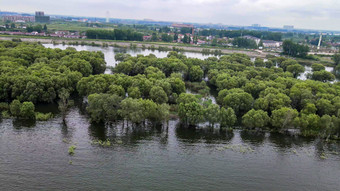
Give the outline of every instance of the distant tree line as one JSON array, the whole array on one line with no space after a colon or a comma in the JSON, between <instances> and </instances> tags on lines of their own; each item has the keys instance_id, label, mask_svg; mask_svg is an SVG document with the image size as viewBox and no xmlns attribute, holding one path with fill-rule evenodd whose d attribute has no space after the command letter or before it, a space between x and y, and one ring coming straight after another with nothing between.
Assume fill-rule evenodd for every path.
<instances>
[{"instance_id":1,"label":"distant tree line","mask_svg":"<svg viewBox=\"0 0 340 191\"><path fill-rule=\"evenodd\" d=\"M41 33L43 31L47 32L47 28L46 24L43 26L39 24L37 25L31 25L26 27L27 32L31 32L35 31L39 33Z\"/></svg>"},{"instance_id":2,"label":"distant tree line","mask_svg":"<svg viewBox=\"0 0 340 191\"><path fill-rule=\"evenodd\" d=\"M233 45L241 48L249 48L256 49L257 47L257 45L255 41L250 39L240 38L235 38L233 41Z\"/></svg>"},{"instance_id":3,"label":"distant tree line","mask_svg":"<svg viewBox=\"0 0 340 191\"><path fill-rule=\"evenodd\" d=\"M99 39L116 40L135 41L143 41L143 34L138 32L135 32L131 30L118 29L112 30L93 29L89 30L87 30L86 33L87 38L92 39Z\"/></svg>"},{"instance_id":4,"label":"distant tree line","mask_svg":"<svg viewBox=\"0 0 340 191\"><path fill-rule=\"evenodd\" d=\"M294 57L301 57L303 58L307 56L309 51L309 47L305 45L301 45L293 42L290 40L285 40L283 43L283 54L286 55Z\"/></svg>"},{"instance_id":5,"label":"distant tree line","mask_svg":"<svg viewBox=\"0 0 340 191\"><path fill-rule=\"evenodd\" d=\"M227 30L207 29L199 32L199 35L202 36L218 36L221 38L223 37L234 38L243 36L248 35L263 39L264 40L268 40L281 41L283 36L282 33L277 32L259 31L239 30Z\"/></svg>"}]
</instances>

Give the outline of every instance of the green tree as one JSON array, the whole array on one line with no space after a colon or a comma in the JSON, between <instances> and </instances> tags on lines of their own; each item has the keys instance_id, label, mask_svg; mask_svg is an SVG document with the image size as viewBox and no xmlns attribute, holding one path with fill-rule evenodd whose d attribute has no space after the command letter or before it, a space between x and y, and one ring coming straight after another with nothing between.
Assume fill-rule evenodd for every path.
<instances>
[{"instance_id":1,"label":"green tree","mask_svg":"<svg viewBox=\"0 0 340 191\"><path fill-rule=\"evenodd\" d=\"M193 94L187 93L182 93L182 95L181 93L176 101L177 101L177 104L183 103L185 104L193 102L198 102L198 101L197 97Z\"/></svg>"},{"instance_id":2,"label":"green tree","mask_svg":"<svg viewBox=\"0 0 340 191\"><path fill-rule=\"evenodd\" d=\"M144 110L143 103L139 100L138 99L126 98L121 102L121 106L120 113L123 118L136 124L139 124L145 120L146 116L145 116L146 114Z\"/></svg>"},{"instance_id":3,"label":"green tree","mask_svg":"<svg viewBox=\"0 0 340 191\"><path fill-rule=\"evenodd\" d=\"M302 115L299 119L300 130L302 134L302 135L307 136L314 136L318 134L320 129L320 118L318 115L314 114L309 114L307 115Z\"/></svg>"},{"instance_id":4,"label":"green tree","mask_svg":"<svg viewBox=\"0 0 340 191\"><path fill-rule=\"evenodd\" d=\"M324 70L320 70L322 71L317 71L313 72L313 74L308 77L311 78L313 80L319 81L323 82L334 81L335 77L333 74Z\"/></svg>"},{"instance_id":5,"label":"green tree","mask_svg":"<svg viewBox=\"0 0 340 191\"><path fill-rule=\"evenodd\" d=\"M217 46L218 44L217 40L218 39L214 38L211 43L211 46Z\"/></svg>"},{"instance_id":6,"label":"green tree","mask_svg":"<svg viewBox=\"0 0 340 191\"><path fill-rule=\"evenodd\" d=\"M266 65L263 60L263 59L260 58L256 58L254 63L256 67L265 67Z\"/></svg>"},{"instance_id":7,"label":"green tree","mask_svg":"<svg viewBox=\"0 0 340 191\"><path fill-rule=\"evenodd\" d=\"M110 84L108 93L111 94L115 94L121 97L125 97L125 92L124 88L120 85L111 85Z\"/></svg>"},{"instance_id":8,"label":"green tree","mask_svg":"<svg viewBox=\"0 0 340 191\"><path fill-rule=\"evenodd\" d=\"M268 116L267 112L260 110L255 110L253 109L249 111L244 115L243 114L242 121L243 125L248 128L263 128L269 123L270 119Z\"/></svg>"},{"instance_id":9,"label":"green tree","mask_svg":"<svg viewBox=\"0 0 340 191\"><path fill-rule=\"evenodd\" d=\"M96 122L115 121L119 119L119 115L118 111L120 107L120 103L122 99L122 98L115 94L112 95L108 94L92 94L88 96L88 104L87 108L86 108L90 116L92 122Z\"/></svg>"},{"instance_id":10,"label":"green tree","mask_svg":"<svg viewBox=\"0 0 340 191\"><path fill-rule=\"evenodd\" d=\"M155 42L158 41L158 37L156 33L152 33L151 41Z\"/></svg>"},{"instance_id":11,"label":"green tree","mask_svg":"<svg viewBox=\"0 0 340 191\"><path fill-rule=\"evenodd\" d=\"M311 67L313 72L324 70L325 70L325 68L322 64L314 63L314 65L313 63Z\"/></svg>"},{"instance_id":12,"label":"green tree","mask_svg":"<svg viewBox=\"0 0 340 191\"><path fill-rule=\"evenodd\" d=\"M241 48L249 48L253 49L257 48L257 45L255 41L250 39L240 38L234 38L234 40L232 42L233 45Z\"/></svg>"},{"instance_id":13,"label":"green tree","mask_svg":"<svg viewBox=\"0 0 340 191\"><path fill-rule=\"evenodd\" d=\"M334 114L335 110L335 108L331 101L323 98L322 98L318 100L317 99L315 106L316 104L317 110L318 108L317 112L319 115L320 116L327 115L325 114L330 115Z\"/></svg>"},{"instance_id":14,"label":"green tree","mask_svg":"<svg viewBox=\"0 0 340 191\"><path fill-rule=\"evenodd\" d=\"M191 102L189 103L180 103L178 107L178 114L182 122L183 123L188 126L195 126L204 119L204 111L203 106L196 102Z\"/></svg>"},{"instance_id":15,"label":"green tree","mask_svg":"<svg viewBox=\"0 0 340 191\"><path fill-rule=\"evenodd\" d=\"M338 53L336 54L334 54L332 58L336 66L340 64L340 54Z\"/></svg>"},{"instance_id":16,"label":"green tree","mask_svg":"<svg viewBox=\"0 0 340 191\"><path fill-rule=\"evenodd\" d=\"M141 93L138 87L129 87L127 93L128 91L128 95L131 99L132 98L136 99L141 98Z\"/></svg>"},{"instance_id":17,"label":"green tree","mask_svg":"<svg viewBox=\"0 0 340 191\"><path fill-rule=\"evenodd\" d=\"M303 73L305 70L305 69L302 65L298 64L293 64L295 65L291 65L287 66L287 71L292 73L295 79L296 78L301 74L299 73Z\"/></svg>"},{"instance_id":18,"label":"green tree","mask_svg":"<svg viewBox=\"0 0 340 191\"><path fill-rule=\"evenodd\" d=\"M190 43L190 37L189 37L185 34L182 40L183 43L188 44Z\"/></svg>"},{"instance_id":19,"label":"green tree","mask_svg":"<svg viewBox=\"0 0 340 191\"><path fill-rule=\"evenodd\" d=\"M12 115L13 116L18 117L20 116L20 112L21 104L19 100L13 100L11 104L10 105L10 111Z\"/></svg>"},{"instance_id":20,"label":"green tree","mask_svg":"<svg viewBox=\"0 0 340 191\"><path fill-rule=\"evenodd\" d=\"M292 105L294 109L295 107L299 112L304 106L304 105L314 98L314 96L311 89L307 84L302 82L303 83L298 83L293 86L290 90L290 95L289 95L292 101Z\"/></svg>"},{"instance_id":21,"label":"green tree","mask_svg":"<svg viewBox=\"0 0 340 191\"><path fill-rule=\"evenodd\" d=\"M181 79L177 78L171 78L168 80L171 86L172 92L177 94L181 94L181 93L185 92L185 84Z\"/></svg>"},{"instance_id":22,"label":"green tree","mask_svg":"<svg viewBox=\"0 0 340 191\"><path fill-rule=\"evenodd\" d=\"M305 45L301 45L293 42L294 41L289 40L285 40L284 42L283 40L283 54L295 57L306 57L309 51L309 47Z\"/></svg>"},{"instance_id":23,"label":"green tree","mask_svg":"<svg viewBox=\"0 0 340 191\"><path fill-rule=\"evenodd\" d=\"M33 103L31 102L23 102L20 108L20 116L24 118L35 119L35 107Z\"/></svg>"},{"instance_id":24,"label":"green tree","mask_svg":"<svg viewBox=\"0 0 340 191\"><path fill-rule=\"evenodd\" d=\"M150 66L145 69L145 73L148 79L149 78L150 79L151 78L158 79L156 80L163 79L165 78L165 74L159 69L155 67L151 66Z\"/></svg>"},{"instance_id":25,"label":"green tree","mask_svg":"<svg viewBox=\"0 0 340 191\"><path fill-rule=\"evenodd\" d=\"M317 110L316 106L314 105L316 104L311 103L307 103L302 110L301 113L306 115L311 114L315 114Z\"/></svg>"},{"instance_id":26,"label":"green tree","mask_svg":"<svg viewBox=\"0 0 340 191\"><path fill-rule=\"evenodd\" d=\"M285 59L287 60L282 61L284 62L278 63L279 67L280 67L285 71L287 71L288 66L295 65L299 65L299 64L296 60L290 59ZM293 68L294 70L294 67Z\"/></svg>"},{"instance_id":27,"label":"green tree","mask_svg":"<svg viewBox=\"0 0 340 191\"><path fill-rule=\"evenodd\" d=\"M332 117L328 115L323 115L320 119L321 131L320 129L319 135L324 138L328 138L327 139L333 134L335 129L334 124L332 120Z\"/></svg>"},{"instance_id":28,"label":"green tree","mask_svg":"<svg viewBox=\"0 0 340 191\"><path fill-rule=\"evenodd\" d=\"M170 106L167 104L157 104L153 102L150 100L143 100L143 103L146 114L147 113L146 117L149 121L150 122L155 125L159 125L161 122L165 122L169 120L170 111L169 113Z\"/></svg>"},{"instance_id":29,"label":"green tree","mask_svg":"<svg viewBox=\"0 0 340 191\"><path fill-rule=\"evenodd\" d=\"M223 106L220 111L220 126L223 127L231 127L236 123L237 119L237 118L233 109L229 107L230 108L225 109Z\"/></svg>"},{"instance_id":30,"label":"green tree","mask_svg":"<svg viewBox=\"0 0 340 191\"><path fill-rule=\"evenodd\" d=\"M116 54L115 55L115 60L119 62L125 61L126 60L130 58L132 56L130 54L118 53Z\"/></svg>"},{"instance_id":31,"label":"green tree","mask_svg":"<svg viewBox=\"0 0 340 191\"><path fill-rule=\"evenodd\" d=\"M241 93L232 93L227 95L223 100L223 106L226 107L230 107L234 110L236 114L241 114L248 111L252 108L253 102L254 101L252 96L248 93L245 92Z\"/></svg>"},{"instance_id":32,"label":"green tree","mask_svg":"<svg viewBox=\"0 0 340 191\"><path fill-rule=\"evenodd\" d=\"M273 62L274 61L269 60L265 62L265 66L266 68L270 68L274 66L275 66Z\"/></svg>"},{"instance_id":33,"label":"green tree","mask_svg":"<svg viewBox=\"0 0 340 191\"><path fill-rule=\"evenodd\" d=\"M70 94L68 90L64 88L62 88L59 93L59 95L58 95L60 99L58 103L58 108L61 113L64 124L66 124L66 120L65 122L67 112L69 108L73 105L73 104L74 103L69 100Z\"/></svg>"},{"instance_id":34,"label":"green tree","mask_svg":"<svg viewBox=\"0 0 340 191\"><path fill-rule=\"evenodd\" d=\"M161 37L162 41L167 42L172 42L173 41L173 37L172 36L165 33L161 35Z\"/></svg>"},{"instance_id":35,"label":"green tree","mask_svg":"<svg viewBox=\"0 0 340 191\"><path fill-rule=\"evenodd\" d=\"M174 35L174 41L178 42L177 41L178 39L178 34L176 32Z\"/></svg>"},{"instance_id":36,"label":"green tree","mask_svg":"<svg viewBox=\"0 0 340 191\"><path fill-rule=\"evenodd\" d=\"M282 107L286 107L290 106L291 101L289 97L286 95L282 93L275 94L273 93L268 93L264 98L260 98L255 101L254 106L255 109L261 109L270 113L271 113L271 111L282 108Z\"/></svg>"},{"instance_id":37,"label":"green tree","mask_svg":"<svg viewBox=\"0 0 340 191\"><path fill-rule=\"evenodd\" d=\"M157 86L153 86L155 87L152 87L149 94L150 94L150 98L155 102L159 104L167 103L168 101L168 97L166 93L163 89L164 88Z\"/></svg>"},{"instance_id":38,"label":"green tree","mask_svg":"<svg viewBox=\"0 0 340 191\"><path fill-rule=\"evenodd\" d=\"M271 121L272 126L278 129L279 130L283 130L288 128L292 126L295 119L298 115L299 113L294 109L289 108L285 107L282 107L282 108L275 110L272 112Z\"/></svg>"},{"instance_id":39,"label":"green tree","mask_svg":"<svg viewBox=\"0 0 340 191\"><path fill-rule=\"evenodd\" d=\"M209 106L208 104L208 107L204 109L204 116L205 120L209 122L209 126L214 127L215 123L219 122L220 111L220 107L218 105L214 104L210 104Z\"/></svg>"},{"instance_id":40,"label":"green tree","mask_svg":"<svg viewBox=\"0 0 340 191\"><path fill-rule=\"evenodd\" d=\"M201 81L203 77L204 73L200 66L192 66L189 71L189 77L190 81Z\"/></svg>"}]
</instances>

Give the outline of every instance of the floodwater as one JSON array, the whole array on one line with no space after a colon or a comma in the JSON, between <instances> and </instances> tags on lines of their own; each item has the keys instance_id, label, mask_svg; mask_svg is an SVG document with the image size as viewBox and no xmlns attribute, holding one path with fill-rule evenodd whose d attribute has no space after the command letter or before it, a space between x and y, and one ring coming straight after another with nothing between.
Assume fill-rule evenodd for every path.
<instances>
[{"instance_id":1,"label":"floodwater","mask_svg":"<svg viewBox=\"0 0 340 191\"><path fill-rule=\"evenodd\" d=\"M176 121L170 121L169 126L149 127L123 127L121 123L113 124L90 124L86 115L80 107L74 107L67 116L67 125L63 125L61 117L55 112L56 117L46 122L35 122L7 119L2 120L0 124L0 190L141 190L200 190L204 191L209 190L307 190L339 190L340 186L340 142L327 143L317 140L271 133L258 133L236 130L232 132L204 128L198 129L191 129L179 127ZM110 146L103 146L93 143L99 140L110 140ZM74 155L69 155L68 148L72 145L76 146Z\"/></svg>"},{"instance_id":2,"label":"floodwater","mask_svg":"<svg viewBox=\"0 0 340 191\"><path fill-rule=\"evenodd\" d=\"M272 133L264 133L236 130L232 132L215 129L203 128L191 129L178 126L178 121L172 119L168 125L153 127L130 127L124 126L120 123L110 124L92 124L88 121L83 104L79 103L69 111L66 119L67 123L63 124L56 105L38 105L37 110L41 112L53 112L55 117L45 122L36 122L24 120L6 119L0 120L0 190L118 190L177 190L181 191L234 190L276 190L302 191L319 190L331 191L340 189L340 142L332 142L326 143L320 140ZM78 46L87 50L104 50L107 62L114 66L114 48L109 48ZM146 50L133 53L125 50L132 55L141 54L157 53ZM103 141L110 140L110 145L103 146L96 144L99 140ZM72 145L76 146L74 155L69 155L68 148ZM164 56L168 53L160 52Z\"/></svg>"},{"instance_id":3,"label":"floodwater","mask_svg":"<svg viewBox=\"0 0 340 191\"><path fill-rule=\"evenodd\" d=\"M301 74L299 74L301 75L297 78L303 80L307 80L307 78L308 74L312 74L313 73L312 70L311 66L304 65L306 66L304 66L305 68L305 72ZM332 67L325 66L325 70L329 72L333 72L334 68ZM338 79L334 80L337 81L338 81Z\"/></svg>"},{"instance_id":4,"label":"floodwater","mask_svg":"<svg viewBox=\"0 0 340 191\"><path fill-rule=\"evenodd\" d=\"M72 47L79 51L85 50L88 51L100 51L104 53L107 66L115 67L118 62L114 59L115 54L120 53L126 53L131 55L132 56L136 56L139 54L145 55L154 54L157 58L162 58L166 57L169 52L169 51L150 50L146 49L137 48L133 49L127 48L107 47L93 46L83 45L85 46L77 45L64 45L60 44L56 45L50 44L44 44L42 45L48 48L56 48L65 49L68 47ZM213 54L208 55L200 53L187 52L183 52L183 54L190 58L206 59L206 58L214 56ZM307 75L312 72L312 70L310 66L305 65L305 72L300 74L297 79L305 80L307 79ZM326 71L330 72L334 72L332 67L325 67ZM108 73L112 73L109 69L105 72ZM252 61L255 61L255 58L251 58ZM338 79L334 81L339 81L339 79ZM267 59L263 60L266 61Z\"/></svg>"},{"instance_id":5,"label":"floodwater","mask_svg":"<svg viewBox=\"0 0 340 191\"><path fill-rule=\"evenodd\" d=\"M161 58L167 57L168 52L170 51L165 51L153 50L137 48L133 49L128 48L112 47L89 46L87 45L82 46L80 45L64 45L60 44L56 45L50 44L43 44L44 47L49 48L59 48L63 50L67 48L68 47L72 47L79 51L85 50L86 51L102 51L105 56L105 60L107 64L107 66L111 66L114 67L118 62L114 59L115 54L120 53L126 53L131 55L132 56L136 56L140 54L146 56L150 54L154 54L156 57ZM204 55L201 53L187 52L183 52L183 54L190 58L194 58L205 59L215 55Z\"/></svg>"}]
</instances>

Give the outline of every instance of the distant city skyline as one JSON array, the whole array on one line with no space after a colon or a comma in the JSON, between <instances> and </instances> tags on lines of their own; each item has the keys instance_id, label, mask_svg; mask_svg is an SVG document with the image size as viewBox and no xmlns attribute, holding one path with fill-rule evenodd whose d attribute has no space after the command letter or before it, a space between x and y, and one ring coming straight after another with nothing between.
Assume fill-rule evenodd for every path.
<instances>
[{"instance_id":1,"label":"distant city skyline","mask_svg":"<svg viewBox=\"0 0 340 191\"><path fill-rule=\"evenodd\" d=\"M220 0L131 0L127 1L117 0L61 0L55 1L31 0L26 5L20 0L14 0L8 1L0 0L1 11L7 11L33 13L36 11L44 11L46 15L60 15L81 16L106 18L108 11L111 18L134 19L142 20L145 19L151 19L159 21L207 23L230 25L249 26L256 23L264 26L281 28L285 25L292 25L296 28L323 30L340 30L340 1L332 0L302 0L298 1L294 0L230 0L226 1Z\"/></svg>"}]
</instances>

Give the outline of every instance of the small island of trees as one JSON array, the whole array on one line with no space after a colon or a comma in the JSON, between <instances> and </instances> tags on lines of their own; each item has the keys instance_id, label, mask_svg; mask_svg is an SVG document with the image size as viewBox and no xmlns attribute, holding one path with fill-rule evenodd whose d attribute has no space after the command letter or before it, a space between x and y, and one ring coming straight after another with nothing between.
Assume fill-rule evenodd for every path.
<instances>
[{"instance_id":1,"label":"small island of trees","mask_svg":"<svg viewBox=\"0 0 340 191\"><path fill-rule=\"evenodd\" d=\"M247 129L266 130L282 132L292 128L299 129L302 135L337 139L340 135L340 83L328 83L334 79L334 75L326 71L322 65L312 65L313 72L305 81L297 79L300 73L304 72L304 68L297 61L281 57L274 57L265 62L261 58L253 62L248 56L241 54L234 54L208 58L204 60L189 58L177 52L170 52L166 58L158 58L152 54L147 56L139 55L135 57L117 53L116 58L120 63L112 70L112 74L103 74L106 68L103 54L99 52L77 51L71 47L65 50L45 48L37 43L29 43L5 41L0 41L0 106L2 117L11 117L35 119L48 118L35 112L35 103L58 103L64 120L68 109L72 104L71 97L85 98L87 105L86 110L92 123L123 121L127 125L137 126L150 124L155 125L164 125L172 118L178 118L181 124L186 127L207 126L217 128L232 128L236 126ZM209 90L217 90L216 103L209 98Z\"/></svg>"}]
</instances>

